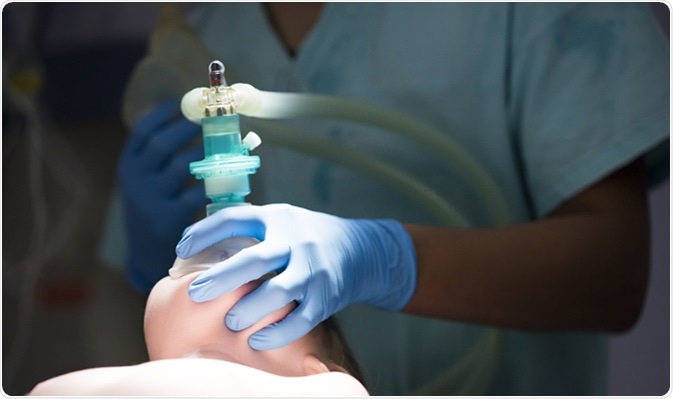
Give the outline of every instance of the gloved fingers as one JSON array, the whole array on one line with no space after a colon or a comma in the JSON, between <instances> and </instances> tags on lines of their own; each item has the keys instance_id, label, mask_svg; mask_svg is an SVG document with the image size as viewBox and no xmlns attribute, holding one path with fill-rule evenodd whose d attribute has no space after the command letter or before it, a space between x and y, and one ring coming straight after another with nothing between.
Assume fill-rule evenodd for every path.
<instances>
[{"instance_id":1,"label":"gloved fingers","mask_svg":"<svg viewBox=\"0 0 673 399\"><path fill-rule=\"evenodd\" d=\"M178 201L181 205L181 206L190 211L189 213L194 213L199 209L206 206L205 205L209 202L205 196L205 190L203 184L198 184L183 191L180 195Z\"/></svg>"},{"instance_id":2,"label":"gloved fingers","mask_svg":"<svg viewBox=\"0 0 673 399\"><path fill-rule=\"evenodd\" d=\"M164 170L157 174L157 181L152 188L158 191L164 198L171 198L178 197L185 189L187 184L194 183L198 183L199 186L203 187L203 183L196 180L190 172L189 167L189 163L203 158L203 148L195 148L177 155Z\"/></svg>"},{"instance_id":3,"label":"gloved fingers","mask_svg":"<svg viewBox=\"0 0 673 399\"><path fill-rule=\"evenodd\" d=\"M189 166L191 162L199 161L204 158L204 152L202 147L198 147L196 148L192 148L186 151L180 153L173 158L167 168L168 171L175 176L182 176L191 180L196 181L196 178L191 174ZM203 181L199 183L203 186Z\"/></svg>"},{"instance_id":4,"label":"gloved fingers","mask_svg":"<svg viewBox=\"0 0 673 399\"><path fill-rule=\"evenodd\" d=\"M255 238L261 241L265 239L266 227L264 222L261 218L261 211L259 206L249 205L251 206L241 206L222 209L190 226L184 231L182 239L176 247L176 254L183 259L189 258L207 247L226 238L234 236L245 236Z\"/></svg>"},{"instance_id":5,"label":"gloved fingers","mask_svg":"<svg viewBox=\"0 0 673 399\"><path fill-rule=\"evenodd\" d=\"M302 337L311 331L317 325L322 321L318 318L316 314L309 310L308 302L301 302L297 308L282 320L260 330L249 337L249 344L253 350L269 350L282 347Z\"/></svg>"},{"instance_id":6,"label":"gloved fingers","mask_svg":"<svg viewBox=\"0 0 673 399\"><path fill-rule=\"evenodd\" d=\"M208 301L233 290L248 282L258 279L270 272L284 268L287 264L290 254L289 247L262 242L256 245L242 250L236 254L200 274L189 286L188 291L191 299L198 303Z\"/></svg>"},{"instance_id":7,"label":"gloved fingers","mask_svg":"<svg viewBox=\"0 0 673 399\"><path fill-rule=\"evenodd\" d=\"M232 308L228 313L225 319L227 327L235 331L239 331L247 328L260 320L267 315L281 308L294 300L301 301L303 298L303 280L298 273L288 268L284 271L261 284L259 287L242 298Z\"/></svg>"},{"instance_id":8,"label":"gloved fingers","mask_svg":"<svg viewBox=\"0 0 673 399\"><path fill-rule=\"evenodd\" d=\"M178 115L180 99L171 99L161 103L154 108L146 115L139 119L137 123L133 127L130 134L127 150L134 152L139 151L143 146L148 138L153 132L169 123L173 117Z\"/></svg>"},{"instance_id":9,"label":"gloved fingers","mask_svg":"<svg viewBox=\"0 0 673 399\"><path fill-rule=\"evenodd\" d=\"M181 148L187 144L194 138L200 136L201 130L199 126L183 118L159 130L156 130L152 136L147 138L146 142L136 153L140 158L142 163L142 167L146 170L154 171L163 169L171 160Z\"/></svg>"}]
</instances>

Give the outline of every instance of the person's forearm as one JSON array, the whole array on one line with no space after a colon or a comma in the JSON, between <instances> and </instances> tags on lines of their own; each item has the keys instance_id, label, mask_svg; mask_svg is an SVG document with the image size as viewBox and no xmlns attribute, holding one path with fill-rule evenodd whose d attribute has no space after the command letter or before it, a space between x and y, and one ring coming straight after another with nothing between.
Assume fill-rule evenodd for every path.
<instances>
[{"instance_id":1,"label":"person's forearm","mask_svg":"<svg viewBox=\"0 0 673 399\"><path fill-rule=\"evenodd\" d=\"M521 329L546 330L583 330L588 329L620 331L633 325L641 309L647 278L649 247L647 207L639 166L635 165L622 170L568 202L548 218L528 224L494 229L452 229L405 225L417 249L418 281L415 295L405 308L404 312L459 321Z\"/></svg>"}]
</instances>

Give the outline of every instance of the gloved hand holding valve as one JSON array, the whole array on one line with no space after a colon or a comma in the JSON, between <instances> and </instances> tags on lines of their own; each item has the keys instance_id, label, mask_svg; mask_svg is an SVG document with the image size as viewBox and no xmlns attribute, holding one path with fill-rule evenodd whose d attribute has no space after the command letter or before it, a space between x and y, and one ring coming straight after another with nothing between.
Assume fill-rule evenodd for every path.
<instances>
[{"instance_id":1,"label":"gloved hand holding valve","mask_svg":"<svg viewBox=\"0 0 673 399\"><path fill-rule=\"evenodd\" d=\"M385 310L400 311L412 297L416 284L416 264L414 247L408 234L399 222L391 220L346 219L285 204L225 208L187 228L175 251L180 258L189 258L207 247L232 236L246 236L258 239L260 243L242 250L235 255L204 272L191 283L189 290L190 297L197 302L208 301L274 271L279 272L238 302L225 317L226 326L235 331L245 329L266 315L294 300L299 306L282 321L261 330L251 336L249 343L253 349L266 350L281 347L308 333L314 326L352 303L365 303Z\"/></svg>"},{"instance_id":2,"label":"gloved hand holding valve","mask_svg":"<svg viewBox=\"0 0 673 399\"><path fill-rule=\"evenodd\" d=\"M202 184L194 184L188 168L190 162L203 158L203 146L189 147L190 141L201 135L200 127L184 119L179 113L179 99L161 103L134 125L120 159L117 169L122 194L129 249L128 270L132 283L140 290L148 292L156 282L166 274L167 266L173 262L172 249L179 240L181 231L195 220L197 213L202 210L207 201Z\"/></svg>"}]
</instances>

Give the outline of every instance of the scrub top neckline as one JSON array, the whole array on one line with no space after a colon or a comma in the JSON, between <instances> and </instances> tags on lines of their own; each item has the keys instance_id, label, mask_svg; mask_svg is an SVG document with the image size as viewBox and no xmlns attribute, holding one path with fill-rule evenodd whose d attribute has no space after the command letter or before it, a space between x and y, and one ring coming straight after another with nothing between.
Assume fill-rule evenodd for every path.
<instances>
[{"instance_id":1,"label":"scrub top neckline","mask_svg":"<svg viewBox=\"0 0 673 399\"><path fill-rule=\"evenodd\" d=\"M283 59L287 64L295 66L301 63L304 58L309 57L313 50L316 41L315 37L320 37L326 26L330 24L333 6L333 3L325 3L312 27L306 34L292 55L291 50L285 45L281 38L279 33L273 25L269 14L263 4L258 3L256 8L262 19L265 32L270 38L272 44L276 51L281 54Z\"/></svg>"}]
</instances>

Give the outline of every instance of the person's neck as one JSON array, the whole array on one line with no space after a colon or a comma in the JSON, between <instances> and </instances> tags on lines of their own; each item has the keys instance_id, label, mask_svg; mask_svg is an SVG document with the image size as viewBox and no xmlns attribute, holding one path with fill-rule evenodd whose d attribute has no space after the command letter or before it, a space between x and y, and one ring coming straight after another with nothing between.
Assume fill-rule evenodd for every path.
<instances>
[{"instance_id":1,"label":"person's neck","mask_svg":"<svg viewBox=\"0 0 673 399\"><path fill-rule=\"evenodd\" d=\"M289 3L274 3L264 3L267 15L280 40L291 55L294 55L302 43L317 21L325 3L307 3L303 2Z\"/></svg>"}]
</instances>

